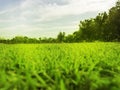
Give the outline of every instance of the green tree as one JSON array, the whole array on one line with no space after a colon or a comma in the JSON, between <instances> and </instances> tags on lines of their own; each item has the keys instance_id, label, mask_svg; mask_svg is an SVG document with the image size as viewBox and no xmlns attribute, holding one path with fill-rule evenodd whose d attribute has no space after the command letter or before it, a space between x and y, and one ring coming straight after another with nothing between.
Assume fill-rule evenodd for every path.
<instances>
[{"instance_id":1,"label":"green tree","mask_svg":"<svg viewBox=\"0 0 120 90\"><path fill-rule=\"evenodd\" d=\"M17 36L15 37L11 40L13 44L14 43L23 43L24 41L24 37L22 36Z\"/></svg>"},{"instance_id":2,"label":"green tree","mask_svg":"<svg viewBox=\"0 0 120 90\"><path fill-rule=\"evenodd\" d=\"M72 34L70 34L65 37L65 42L70 43L74 42L74 38Z\"/></svg>"},{"instance_id":3,"label":"green tree","mask_svg":"<svg viewBox=\"0 0 120 90\"><path fill-rule=\"evenodd\" d=\"M81 40L90 41L92 41L94 38L95 33L94 35L95 31L95 30L94 26L95 28L94 19L90 18L92 19L83 20L85 21L80 21L79 29L79 33L81 36L80 35L81 39Z\"/></svg>"},{"instance_id":4,"label":"green tree","mask_svg":"<svg viewBox=\"0 0 120 90\"><path fill-rule=\"evenodd\" d=\"M116 39L120 41L120 0L119 0L116 2L116 6L111 8L109 11L109 22L111 33L110 32L111 36L110 36L114 41Z\"/></svg>"},{"instance_id":5,"label":"green tree","mask_svg":"<svg viewBox=\"0 0 120 90\"><path fill-rule=\"evenodd\" d=\"M60 32L57 37L57 41L61 43L62 42L64 42L65 38L65 32Z\"/></svg>"}]
</instances>

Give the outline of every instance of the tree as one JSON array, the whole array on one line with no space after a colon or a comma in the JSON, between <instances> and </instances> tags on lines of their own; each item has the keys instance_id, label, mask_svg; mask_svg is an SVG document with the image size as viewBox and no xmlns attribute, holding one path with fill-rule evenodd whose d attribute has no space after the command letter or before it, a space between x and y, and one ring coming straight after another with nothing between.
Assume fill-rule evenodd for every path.
<instances>
[{"instance_id":1,"label":"tree","mask_svg":"<svg viewBox=\"0 0 120 90\"><path fill-rule=\"evenodd\" d=\"M94 38L95 33L94 35L95 31L95 28L94 19L90 18L92 19L83 20L85 21L80 21L79 30L79 34L82 36L80 36L82 41L85 41L83 40L88 41L92 41L95 37ZM76 35L77 35L77 34L76 33Z\"/></svg>"},{"instance_id":2,"label":"tree","mask_svg":"<svg viewBox=\"0 0 120 90\"><path fill-rule=\"evenodd\" d=\"M116 6L111 8L109 11L109 23L111 31L111 37L114 41L114 39L118 39L120 42L120 0L119 0L116 2Z\"/></svg>"},{"instance_id":3,"label":"tree","mask_svg":"<svg viewBox=\"0 0 120 90\"><path fill-rule=\"evenodd\" d=\"M69 35L65 37L65 42L70 43L74 42L74 38L72 34L69 34Z\"/></svg>"},{"instance_id":4,"label":"tree","mask_svg":"<svg viewBox=\"0 0 120 90\"><path fill-rule=\"evenodd\" d=\"M23 43L24 41L24 37L22 36L17 36L15 37L11 40L13 44L14 43Z\"/></svg>"},{"instance_id":5,"label":"tree","mask_svg":"<svg viewBox=\"0 0 120 90\"><path fill-rule=\"evenodd\" d=\"M95 26L95 38L98 40L104 40L105 36L107 36L108 31L107 26L107 22L108 24L107 19L108 21L108 16L106 12L102 13L99 13L94 20Z\"/></svg>"},{"instance_id":6,"label":"tree","mask_svg":"<svg viewBox=\"0 0 120 90\"><path fill-rule=\"evenodd\" d=\"M65 38L65 32L60 32L57 37L57 41L61 43L62 42L64 42Z\"/></svg>"},{"instance_id":7,"label":"tree","mask_svg":"<svg viewBox=\"0 0 120 90\"><path fill-rule=\"evenodd\" d=\"M0 43L6 43L8 41L4 38L0 37Z\"/></svg>"}]
</instances>

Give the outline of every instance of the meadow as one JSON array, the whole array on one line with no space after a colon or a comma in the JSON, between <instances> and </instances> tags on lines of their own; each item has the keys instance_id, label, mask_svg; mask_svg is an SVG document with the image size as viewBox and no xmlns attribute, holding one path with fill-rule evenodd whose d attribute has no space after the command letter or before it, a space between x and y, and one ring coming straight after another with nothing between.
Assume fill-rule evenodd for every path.
<instances>
[{"instance_id":1,"label":"meadow","mask_svg":"<svg viewBox=\"0 0 120 90\"><path fill-rule=\"evenodd\" d=\"M0 90L120 90L120 43L115 43L109 42L103 43L105 42L95 42L93 43L74 43L68 44L64 43L60 44L0 44Z\"/></svg>"}]
</instances>

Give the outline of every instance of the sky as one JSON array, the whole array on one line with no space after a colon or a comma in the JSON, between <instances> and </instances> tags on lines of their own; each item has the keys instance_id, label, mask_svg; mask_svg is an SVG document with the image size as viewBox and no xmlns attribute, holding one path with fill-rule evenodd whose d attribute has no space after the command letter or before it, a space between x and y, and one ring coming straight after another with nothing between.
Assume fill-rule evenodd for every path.
<instances>
[{"instance_id":1,"label":"sky","mask_svg":"<svg viewBox=\"0 0 120 90\"><path fill-rule=\"evenodd\" d=\"M16 36L20 36L37 37L35 38L42 37L56 37L59 32L65 32L66 34L70 34L78 30L79 27L78 26L80 21L86 19L92 18L96 16L97 14L106 11L107 13L109 9L115 5L116 0L0 0L0 37L12 38L12 37Z\"/></svg>"}]
</instances>

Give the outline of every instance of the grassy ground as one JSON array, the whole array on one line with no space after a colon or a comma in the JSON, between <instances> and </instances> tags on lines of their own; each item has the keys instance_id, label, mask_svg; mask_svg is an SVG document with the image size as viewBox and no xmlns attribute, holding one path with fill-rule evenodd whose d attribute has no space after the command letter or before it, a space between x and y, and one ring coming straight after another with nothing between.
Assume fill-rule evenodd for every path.
<instances>
[{"instance_id":1,"label":"grassy ground","mask_svg":"<svg viewBox=\"0 0 120 90\"><path fill-rule=\"evenodd\" d=\"M78 43L80 44L75 43L73 44L18 44L10 45L0 44L0 90L120 90L120 43Z\"/></svg>"}]
</instances>

